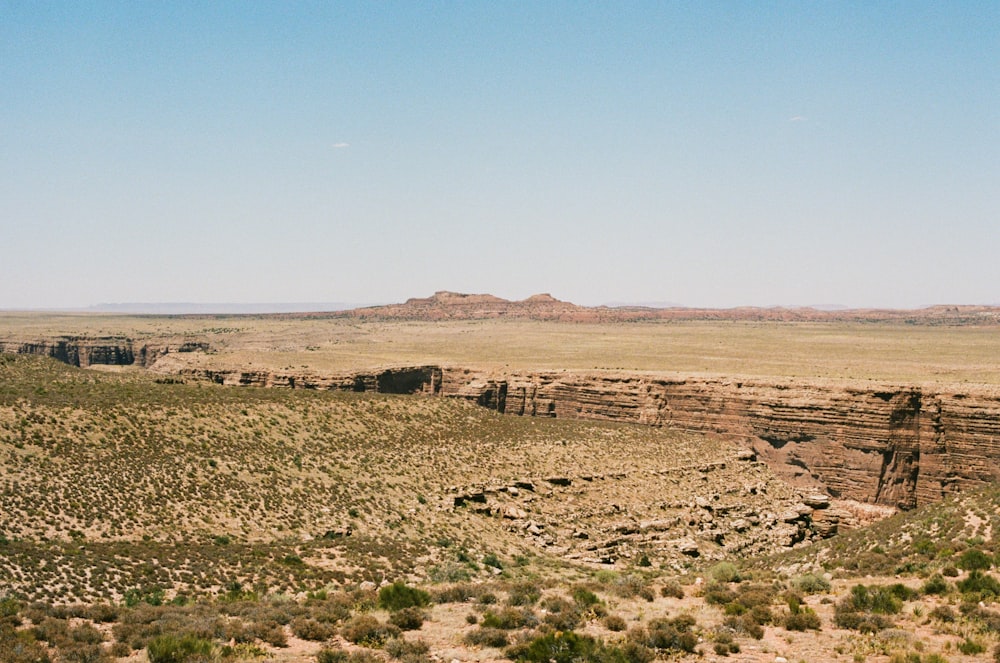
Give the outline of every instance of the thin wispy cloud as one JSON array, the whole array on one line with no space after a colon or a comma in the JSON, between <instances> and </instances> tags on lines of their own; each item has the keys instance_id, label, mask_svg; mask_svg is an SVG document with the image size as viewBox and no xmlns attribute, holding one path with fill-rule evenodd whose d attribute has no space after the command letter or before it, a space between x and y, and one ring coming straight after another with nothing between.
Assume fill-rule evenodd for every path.
<instances>
[{"instance_id":1,"label":"thin wispy cloud","mask_svg":"<svg viewBox=\"0 0 1000 663\"><path fill-rule=\"evenodd\" d=\"M350 144L346 142L338 142L331 145L335 149L343 149L347 148L351 145Z\"/></svg>"},{"instance_id":2,"label":"thin wispy cloud","mask_svg":"<svg viewBox=\"0 0 1000 663\"><path fill-rule=\"evenodd\" d=\"M787 120L790 122L804 122L808 120L806 119L809 119L804 116L796 115L791 117Z\"/></svg>"}]
</instances>

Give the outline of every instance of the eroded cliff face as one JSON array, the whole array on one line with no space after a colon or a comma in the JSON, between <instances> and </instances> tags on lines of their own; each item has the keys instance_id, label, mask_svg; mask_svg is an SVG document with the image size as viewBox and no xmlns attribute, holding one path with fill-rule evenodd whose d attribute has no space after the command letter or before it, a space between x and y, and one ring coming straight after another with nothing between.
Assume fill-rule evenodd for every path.
<instances>
[{"instance_id":1,"label":"eroded cliff face","mask_svg":"<svg viewBox=\"0 0 1000 663\"><path fill-rule=\"evenodd\" d=\"M625 421L741 438L786 479L795 484L825 489L834 496L906 508L934 501L958 489L1000 479L1000 395L995 391L949 392L910 387L877 386L869 389L832 383L745 381L694 377L684 378L596 373L548 372L487 377L460 368L443 372L441 394L461 397L509 414Z\"/></svg>"},{"instance_id":2,"label":"eroded cliff face","mask_svg":"<svg viewBox=\"0 0 1000 663\"><path fill-rule=\"evenodd\" d=\"M127 338L108 337L102 338L68 337L38 340L0 340L0 353L25 354L47 356L71 365L84 368L95 365L125 366L134 365L145 367L152 365L157 359L173 352L185 352L206 351L210 348L207 343L199 341L190 341L139 343Z\"/></svg>"}]
</instances>

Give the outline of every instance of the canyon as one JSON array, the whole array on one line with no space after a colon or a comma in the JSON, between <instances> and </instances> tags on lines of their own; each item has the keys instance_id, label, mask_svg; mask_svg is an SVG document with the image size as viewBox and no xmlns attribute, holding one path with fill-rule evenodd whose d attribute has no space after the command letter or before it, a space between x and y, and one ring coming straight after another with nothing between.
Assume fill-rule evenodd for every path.
<instances>
[{"instance_id":1,"label":"canyon","mask_svg":"<svg viewBox=\"0 0 1000 663\"><path fill-rule=\"evenodd\" d=\"M182 380L204 380L224 385L405 394L464 399L506 415L603 420L663 427L736 440L792 485L841 499L907 509L935 501L952 493L1000 479L1000 389L990 385L906 384L872 381L763 377L746 378L647 371L603 370L523 370L437 364L400 365L363 370L319 371L304 365L295 368L214 366L212 343L204 338L178 337L147 338L62 336L46 338L0 340L0 352L43 355L77 366L137 366Z\"/></svg>"}]
</instances>

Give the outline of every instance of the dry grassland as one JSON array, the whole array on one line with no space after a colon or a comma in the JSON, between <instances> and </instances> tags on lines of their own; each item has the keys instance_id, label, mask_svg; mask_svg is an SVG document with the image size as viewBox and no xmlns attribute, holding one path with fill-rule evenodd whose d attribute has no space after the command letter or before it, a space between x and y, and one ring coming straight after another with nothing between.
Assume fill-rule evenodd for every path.
<instances>
[{"instance_id":1,"label":"dry grassland","mask_svg":"<svg viewBox=\"0 0 1000 663\"><path fill-rule=\"evenodd\" d=\"M58 335L124 337L143 339L183 338L208 341L216 352L207 356L184 356L184 363L221 368L256 366L268 369L307 368L317 372L368 369L377 366L421 363L524 370L547 369L586 369L673 372L735 376L817 378L890 381L914 384L945 383L1000 384L1000 335L995 327L906 325L882 323L762 323L732 321L581 324L524 321L364 322L339 318L287 318L260 316L187 317L7 314L0 317L0 338L43 338Z\"/></svg>"}]
</instances>

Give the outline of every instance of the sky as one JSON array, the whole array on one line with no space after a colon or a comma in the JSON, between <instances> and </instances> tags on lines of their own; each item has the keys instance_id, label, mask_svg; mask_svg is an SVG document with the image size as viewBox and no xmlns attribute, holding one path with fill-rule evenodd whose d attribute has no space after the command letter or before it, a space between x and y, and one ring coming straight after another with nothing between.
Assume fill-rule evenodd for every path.
<instances>
[{"instance_id":1,"label":"sky","mask_svg":"<svg viewBox=\"0 0 1000 663\"><path fill-rule=\"evenodd\" d=\"M126 302L397 302L446 290L521 299L542 291L579 304L659 302L712 307L791 305L912 308L931 304L1000 304L1000 2L976 2L582 2L52 2L0 0L0 309L73 307Z\"/></svg>"}]
</instances>

